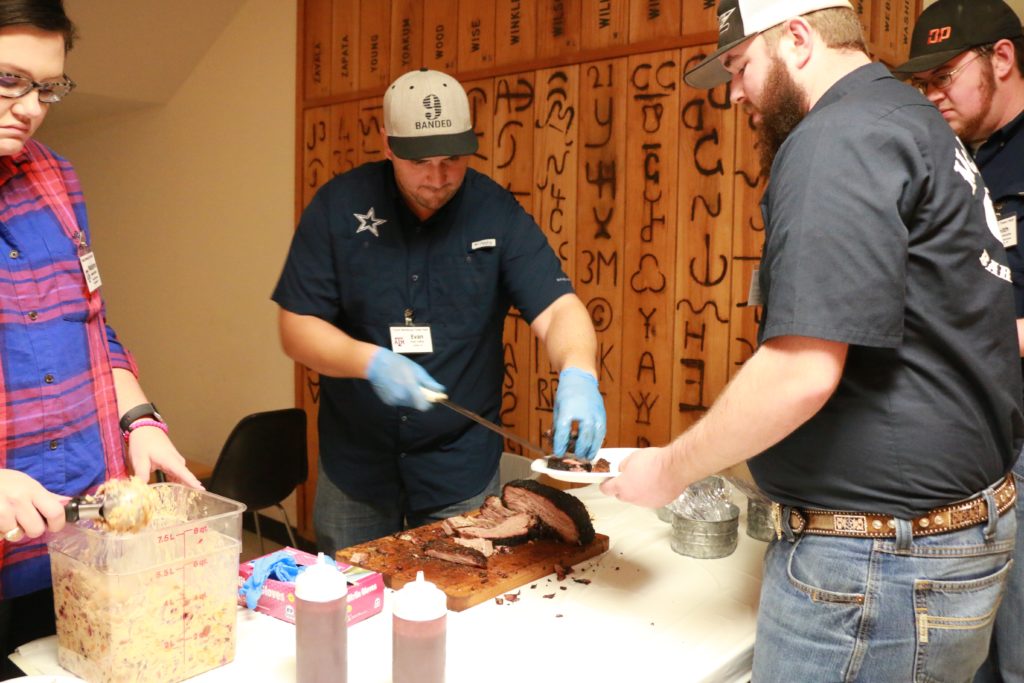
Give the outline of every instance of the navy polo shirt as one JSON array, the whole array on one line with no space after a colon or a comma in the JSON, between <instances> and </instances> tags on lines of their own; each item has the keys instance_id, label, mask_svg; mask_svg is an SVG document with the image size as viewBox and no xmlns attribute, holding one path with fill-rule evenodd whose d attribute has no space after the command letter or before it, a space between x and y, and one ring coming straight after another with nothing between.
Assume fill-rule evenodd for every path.
<instances>
[{"instance_id":1,"label":"navy polo shirt","mask_svg":"<svg viewBox=\"0 0 1024 683\"><path fill-rule=\"evenodd\" d=\"M358 339L391 349L390 326L403 324L407 310L416 325L430 325L434 352L409 355L446 387L452 401L497 422L504 370L502 337L505 315L514 305L529 323L558 298L574 290L543 233L510 192L470 168L460 189L444 207L423 223L407 207L396 186L390 161L366 164L335 178L318 191L302 216L272 300L294 314L317 316ZM408 509L423 510L463 500L481 492L496 472L502 448L501 437L441 406L423 412L384 405L366 380L321 377L319 424L321 462L331 481L352 497L363 500L407 500Z\"/></svg>"},{"instance_id":2,"label":"navy polo shirt","mask_svg":"<svg viewBox=\"0 0 1024 683\"><path fill-rule=\"evenodd\" d=\"M1018 244L1007 248L1008 257L1013 276L1016 312L1016 318L1024 318L1024 243L1024 189L1024 112L1020 112L1015 119L992 135L976 152L975 158L989 191L999 219L1015 216L1017 220Z\"/></svg>"},{"instance_id":3,"label":"navy polo shirt","mask_svg":"<svg viewBox=\"0 0 1024 683\"><path fill-rule=\"evenodd\" d=\"M759 334L761 342L780 336L796 335L847 343L848 355L838 387L820 411L783 440L749 462L756 481L773 499L789 505L884 513L906 518L976 493L1001 478L1013 465L1024 430L1020 404L1021 386L1009 270L982 179L968 153L935 108L914 89L895 80L881 64L860 67L834 84L784 142L775 160L762 206L766 228L760 283L765 302Z\"/></svg>"}]
</instances>

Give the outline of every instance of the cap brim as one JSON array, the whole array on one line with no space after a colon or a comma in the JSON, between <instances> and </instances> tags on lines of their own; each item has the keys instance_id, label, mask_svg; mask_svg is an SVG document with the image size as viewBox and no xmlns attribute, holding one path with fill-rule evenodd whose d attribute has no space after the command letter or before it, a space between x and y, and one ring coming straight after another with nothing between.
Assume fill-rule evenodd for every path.
<instances>
[{"instance_id":1,"label":"cap brim","mask_svg":"<svg viewBox=\"0 0 1024 683\"><path fill-rule=\"evenodd\" d=\"M478 142L475 132L471 129L461 133L414 137L405 137L389 136L388 141L391 151L399 158L411 160L445 156L460 156L474 154L478 148Z\"/></svg>"},{"instance_id":2,"label":"cap brim","mask_svg":"<svg viewBox=\"0 0 1024 683\"><path fill-rule=\"evenodd\" d=\"M969 47L960 47L955 49L923 55L912 59L897 67L892 70L894 74L903 75L918 73L932 70L938 67L962 53L972 49Z\"/></svg>"},{"instance_id":3,"label":"cap brim","mask_svg":"<svg viewBox=\"0 0 1024 683\"><path fill-rule=\"evenodd\" d=\"M691 87L699 89L711 89L731 80L732 74L726 70L719 59L721 55L756 36L752 35L743 37L720 47L714 52L703 60L695 67L684 74L684 82Z\"/></svg>"}]
</instances>

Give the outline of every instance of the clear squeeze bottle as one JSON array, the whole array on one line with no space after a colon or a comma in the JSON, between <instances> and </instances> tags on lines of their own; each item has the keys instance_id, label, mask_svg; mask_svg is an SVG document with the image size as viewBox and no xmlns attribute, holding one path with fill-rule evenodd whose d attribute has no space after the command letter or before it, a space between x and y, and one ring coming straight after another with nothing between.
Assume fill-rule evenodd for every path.
<instances>
[{"instance_id":1,"label":"clear squeeze bottle","mask_svg":"<svg viewBox=\"0 0 1024 683\"><path fill-rule=\"evenodd\" d=\"M323 553L319 553L316 563L306 568L296 579L295 595L296 599L296 683L347 683L347 583L343 574L334 566L328 563Z\"/></svg>"},{"instance_id":2,"label":"clear squeeze bottle","mask_svg":"<svg viewBox=\"0 0 1024 683\"><path fill-rule=\"evenodd\" d=\"M435 584L424 580L423 572L418 570L416 580L408 583L395 593L393 612L393 670L392 683L443 683L445 678L447 597Z\"/></svg>"}]
</instances>

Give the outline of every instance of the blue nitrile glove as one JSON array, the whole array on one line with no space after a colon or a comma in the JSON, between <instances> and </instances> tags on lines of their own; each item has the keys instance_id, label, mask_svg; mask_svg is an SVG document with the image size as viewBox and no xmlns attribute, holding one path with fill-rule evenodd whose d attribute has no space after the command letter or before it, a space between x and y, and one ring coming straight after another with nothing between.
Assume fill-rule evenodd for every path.
<instances>
[{"instance_id":1,"label":"blue nitrile glove","mask_svg":"<svg viewBox=\"0 0 1024 683\"><path fill-rule=\"evenodd\" d=\"M432 405L421 392L421 386L437 392L445 392L445 387L432 378L423 367L406 357L381 347L372 357L368 369L368 378L379 398L385 403L392 406L410 407L423 411L429 409Z\"/></svg>"},{"instance_id":2,"label":"blue nitrile glove","mask_svg":"<svg viewBox=\"0 0 1024 683\"><path fill-rule=\"evenodd\" d=\"M561 370L554 405L554 436L553 440L554 454L560 457L565 455L573 422L579 424L575 448L575 457L584 460L592 460L604 441L606 430L606 416L605 409L595 376L578 368L570 367Z\"/></svg>"},{"instance_id":3,"label":"blue nitrile glove","mask_svg":"<svg viewBox=\"0 0 1024 683\"><path fill-rule=\"evenodd\" d=\"M297 565L292 554L285 550L281 550L253 561L253 572L243 583L239 590L239 595L245 597L247 608L251 610L256 607L264 586L269 577L279 581L294 582L298 575L304 571L307 567ZM335 565L333 558L327 556L327 560L330 564Z\"/></svg>"}]
</instances>

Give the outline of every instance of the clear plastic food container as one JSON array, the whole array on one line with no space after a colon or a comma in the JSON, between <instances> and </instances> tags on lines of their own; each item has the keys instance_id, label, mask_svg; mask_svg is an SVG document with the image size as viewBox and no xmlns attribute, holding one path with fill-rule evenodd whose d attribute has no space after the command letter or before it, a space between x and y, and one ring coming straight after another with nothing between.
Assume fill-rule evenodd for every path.
<instances>
[{"instance_id":1,"label":"clear plastic food container","mask_svg":"<svg viewBox=\"0 0 1024 683\"><path fill-rule=\"evenodd\" d=\"M246 505L211 493L193 490L178 484L158 484L153 487L160 499L151 525L138 533L113 533L85 524L71 526L49 542L58 638L58 661L64 668L93 683L175 683L232 661L235 653L236 594L241 532L241 515Z\"/></svg>"}]
</instances>

